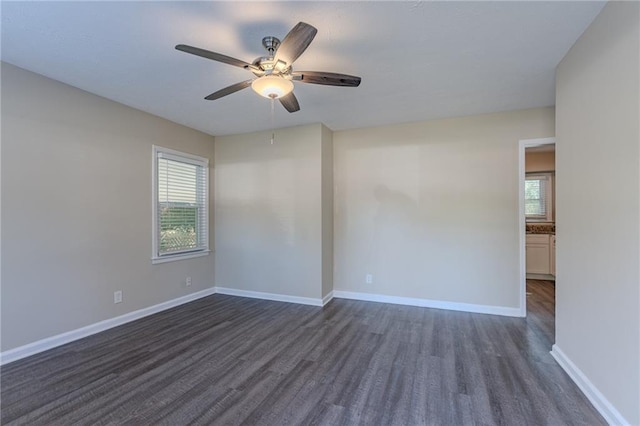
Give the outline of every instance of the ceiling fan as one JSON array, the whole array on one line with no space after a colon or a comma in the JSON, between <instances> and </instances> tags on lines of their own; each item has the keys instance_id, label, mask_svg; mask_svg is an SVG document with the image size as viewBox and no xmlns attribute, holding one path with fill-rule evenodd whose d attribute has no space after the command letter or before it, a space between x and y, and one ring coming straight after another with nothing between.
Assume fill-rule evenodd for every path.
<instances>
[{"instance_id":1,"label":"ceiling fan","mask_svg":"<svg viewBox=\"0 0 640 426\"><path fill-rule=\"evenodd\" d=\"M273 99L278 99L285 109L291 113L300 110L299 102L293 93L293 81L324 85L350 87L358 87L361 81L360 77L337 73L310 71L293 71L292 64L307 48L317 33L317 28L300 21L285 37L281 42L278 38L271 36L264 37L262 43L269 55L256 58L251 64L222 54L182 44L175 46L177 50L246 69L253 73L255 78L237 83L217 91L205 97L206 100L215 100L251 86L259 95Z\"/></svg>"}]
</instances>

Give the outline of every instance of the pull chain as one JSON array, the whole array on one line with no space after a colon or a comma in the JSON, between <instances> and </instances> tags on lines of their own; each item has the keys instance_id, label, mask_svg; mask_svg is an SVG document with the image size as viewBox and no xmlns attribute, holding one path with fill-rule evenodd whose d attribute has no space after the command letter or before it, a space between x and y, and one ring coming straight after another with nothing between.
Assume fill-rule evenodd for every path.
<instances>
[{"instance_id":1,"label":"pull chain","mask_svg":"<svg viewBox=\"0 0 640 426\"><path fill-rule=\"evenodd\" d=\"M271 99L271 125L272 131L270 143L273 145L275 136L275 122L274 113L275 109L274 107L275 103L275 99L273 96Z\"/></svg>"}]
</instances>

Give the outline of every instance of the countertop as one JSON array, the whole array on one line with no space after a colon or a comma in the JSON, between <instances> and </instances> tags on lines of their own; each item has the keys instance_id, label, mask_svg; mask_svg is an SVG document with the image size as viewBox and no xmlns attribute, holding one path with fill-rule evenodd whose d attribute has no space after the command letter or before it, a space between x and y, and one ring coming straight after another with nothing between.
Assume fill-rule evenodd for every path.
<instances>
[{"instance_id":1,"label":"countertop","mask_svg":"<svg viewBox=\"0 0 640 426\"><path fill-rule=\"evenodd\" d=\"M526 234L546 234L555 235L555 223L526 223Z\"/></svg>"}]
</instances>

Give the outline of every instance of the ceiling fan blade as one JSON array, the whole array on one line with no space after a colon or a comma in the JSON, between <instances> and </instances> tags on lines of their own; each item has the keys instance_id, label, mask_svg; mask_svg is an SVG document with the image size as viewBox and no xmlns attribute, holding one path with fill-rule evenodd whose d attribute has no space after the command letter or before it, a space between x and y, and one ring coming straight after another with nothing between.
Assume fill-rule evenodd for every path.
<instances>
[{"instance_id":1,"label":"ceiling fan blade","mask_svg":"<svg viewBox=\"0 0 640 426\"><path fill-rule=\"evenodd\" d=\"M191 46L180 44L175 46L176 49L181 51L203 57L209 59L224 63L235 66L243 68L252 68L252 65L248 63L235 58L230 57L225 55Z\"/></svg>"},{"instance_id":2,"label":"ceiling fan blade","mask_svg":"<svg viewBox=\"0 0 640 426\"><path fill-rule=\"evenodd\" d=\"M291 65L307 48L317 33L317 29L309 24L303 22L299 22L285 37L282 41L276 52L274 59L275 64L276 62L281 61L285 62L287 67Z\"/></svg>"},{"instance_id":3,"label":"ceiling fan blade","mask_svg":"<svg viewBox=\"0 0 640 426\"><path fill-rule=\"evenodd\" d=\"M301 110L298 101L293 92L290 92L289 94L283 97L279 98L279 100L282 105L285 109L291 113Z\"/></svg>"},{"instance_id":4,"label":"ceiling fan blade","mask_svg":"<svg viewBox=\"0 0 640 426\"><path fill-rule=\"evenodd\" d=\"M293 79L300 82L305 83L336 86L353 87L359 86L361 79L360 77L343 74L325 72L303 71L297 71L292 73Z\"/></svg>"},{"instance_id":5,"label":"ceiling fan blade","mask_svg":"<svg viewBox=\"0 0 640 426\"><path fill-rule=\"evenodd\" d=\"M213 100L218 99L246 88L250 86L253 80L248 80L246 81L240 82L227 87L217 91L204 98L207 100Z\"/></svg>"}]
</instances>

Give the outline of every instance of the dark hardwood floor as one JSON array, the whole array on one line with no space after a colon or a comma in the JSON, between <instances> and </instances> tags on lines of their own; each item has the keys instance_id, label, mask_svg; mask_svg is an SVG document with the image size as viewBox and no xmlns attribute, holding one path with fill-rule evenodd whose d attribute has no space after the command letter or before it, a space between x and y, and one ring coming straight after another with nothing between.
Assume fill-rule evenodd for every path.
<instances>
[{"instance_id":1,"label":"dark hardwood floor","mask_svg":"<svg viewBox=\"0 0 640 426\"><path fill-rule=\"evenodd\" d=\"M523 319L338 299L323 308L220 295L214 295L1 367L1 424L66 425L78 424L175 425L191 424L324 425L353 424L406 425L594 425L607 424L548 353L554 341L554 288L551 282L528 281L528 317Z\"/></svg>"}]
</instances>

